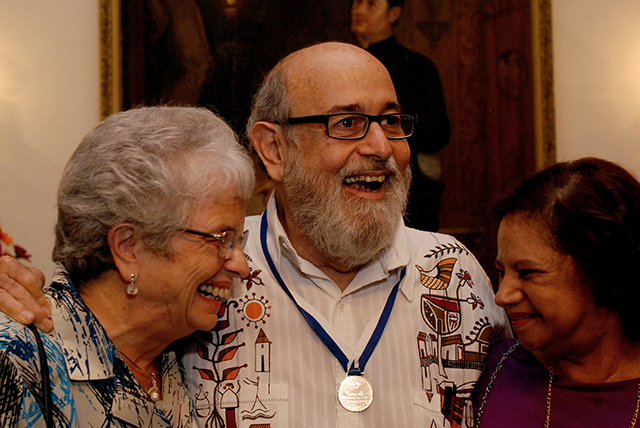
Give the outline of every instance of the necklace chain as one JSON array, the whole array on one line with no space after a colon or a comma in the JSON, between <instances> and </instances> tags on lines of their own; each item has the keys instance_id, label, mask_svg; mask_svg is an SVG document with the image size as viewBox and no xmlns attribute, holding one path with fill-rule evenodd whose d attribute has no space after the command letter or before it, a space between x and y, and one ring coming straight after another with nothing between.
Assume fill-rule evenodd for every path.
<instances>
[{"instance_id":1,"label":"necklace chain","mask_svg":"<svg viewBox=\"0 0 640 428\"><path fill-rule=\"evenodd\" d=\"M481 420L488 397L494 382L504 363L511 353L513 353L520 344L518 340L510 349L506 351L497 365L489 381L484 395L482 399L476 420L476 427L480 427ZM553 379L554 379L555 366L552 366L549 372L549 380L547 390L546 404L545 421L544 427L549 428L550 418ZM640 382L638 385L636 397L636 402L633 416L631 420L630 428L635 428L640 408Z\"/></svg>"},{"instance_id":2,"label":"necklace chain","mask_svg":"<svg viewBox=\"0 0 640 428\"><path fill-rule=\"evenodd\" d=\"M553 380L555 369L555 365L553 365L549 371L549 379L547 391L546 404L545 419L545 423L544 428L549 428L550 418L551 403L552 393L552 388Z\"/></svg>"},{"instance_id":3,"label":"necklace chain","mask_svg":"<svg viewBox=\"0 0 640 428\"><path fill-rule=\"evenodd\" d=\"M151 400L156 403L160 398L160 393L159 389L157 385L156 377L156 373L147 371L148 370L143 369L139 366L131 359L122 352L123 351L118 350L119 353L128 361L141 371L151 377L152 385L146 392Z\"/></svg>"},{"instance_id":4,"label":"necklace chain","mask_svg":"<svg viewBox=\"0 0 640 428\"><path fill-rule=\"evenodd\" d=\"M494 382L496 378L504 363L510 354L519 346L520 342L517 341L510 349L505 352L495 369L490 379L485 393L482 399L476 420L476 426L480 427L481 420L488 397Z\"/></svg>"}]
</instances>

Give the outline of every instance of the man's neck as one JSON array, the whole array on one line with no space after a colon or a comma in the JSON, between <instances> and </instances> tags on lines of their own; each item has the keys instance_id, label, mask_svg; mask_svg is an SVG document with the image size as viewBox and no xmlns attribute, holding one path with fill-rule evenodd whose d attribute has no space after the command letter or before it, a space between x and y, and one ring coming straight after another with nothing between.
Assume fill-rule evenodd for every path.
<instances>
[{"instance_id":1,"label":"man's neck","mask_svg":"<svg viewBox=\"0 0 640 428\"><path fill-rule=\"evenodd\" d=\"M329 277L341 291L345 290L357 274L361 267L345 267L321 253L305 235L300 232L300 227L294 223L290 216L286 216L283 199L277 199L277 209L278 217L286 233L289 240L299 257L303 258L314 265Z\"/></svg>"},{"instance_id":2,"label":"man's neck","mask_svg":"<svg viewBox=\"0 0 640 428\"><path fill-rule=\"evenodd\" d=\"M328 276L343 293L353 280L361 268L361 266L350 268L343 267L331 260L320 257L314 257L313 253L306 257L299 253L299 251L296 247L296 250L300 255L302 257L310 262ZM292 245L296 246L292 241Z\"/></svg>"}]
</instances>

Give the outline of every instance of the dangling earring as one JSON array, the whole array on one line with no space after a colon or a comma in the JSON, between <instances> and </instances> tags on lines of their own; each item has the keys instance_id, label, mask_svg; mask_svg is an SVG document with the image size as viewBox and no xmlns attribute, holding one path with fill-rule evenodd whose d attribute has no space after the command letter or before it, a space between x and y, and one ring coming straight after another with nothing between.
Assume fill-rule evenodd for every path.
<instances>
[{"instance_id":1,"label":"dangling earring","mask_svg":"<svg viewBox=\"0 0 640 428\"><path fill-rule=\"evenodd\" d=\"M135 279L136 281L135 274L131 274L130 277L130 282L128 285L127 290L127 294L133 296L137 294L138 293L138 289L135 284Z\"/></svg>"}]
</instances>

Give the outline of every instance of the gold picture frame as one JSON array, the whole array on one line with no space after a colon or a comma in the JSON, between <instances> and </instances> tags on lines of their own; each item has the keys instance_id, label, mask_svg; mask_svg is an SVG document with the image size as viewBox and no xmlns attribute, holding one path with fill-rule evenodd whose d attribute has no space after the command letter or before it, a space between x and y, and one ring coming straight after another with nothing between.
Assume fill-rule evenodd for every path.
<instances>
[{"instance_id":1,"label":"gold picture frame","mask_svg":"<svg viewBox=\"0 0 640 428\"><path fill-rule=\"evenodd\" d=\"M101 103L100 110L102 119L118 111L122 110L122 58L121 37L120 14L120 0L100 0L99 4L100 14L100 85Z\"/></svg>"},{"instance_id":2,"label":"gold picture frame","mask_svg":"<svg viewBox=\"0 0 640 428\"><path fill-rule=\"evenodd\" d=\"M555 105L554 96L552 31L551 10L551 0L532 0L532 6L533 74L534 84L534 120L535 128L537 169L542 169L555 163L556 159Z\"/></svg>"},{"instance_id":3,"label":"gold picture frame","mask_svg":"<svg viewBox=\"0 0 640 428\"><path fill-rule=\"evenodd\" d=\"M536 169L541 169L556 162L555 119L554 98L552 34L551 15L551 0L531 0L532 20L533 77L534 89L534 114L536 154ZM120 0L100 0L100 32L101 114L103 118L122 109L122 75L121 20L120 14L121 6Z\"/></svg>"}]
</instances>

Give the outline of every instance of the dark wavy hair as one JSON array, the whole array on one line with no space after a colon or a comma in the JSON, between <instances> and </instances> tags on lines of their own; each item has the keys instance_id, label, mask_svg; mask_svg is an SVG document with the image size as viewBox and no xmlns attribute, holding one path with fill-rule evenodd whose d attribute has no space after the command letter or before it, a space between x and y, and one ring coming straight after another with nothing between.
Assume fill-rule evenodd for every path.
<instances>
[{"instance_id":1,"label":"dark wavy hair","mask_svg":"<svg viewBox=\"0 0 640 428\"><path fill-rule=\"evenodd\" d=\"M572 257L585 275L592 280L592 289L597 303L618 313L623 327L623 333L634 341L640 341L640 319L637 315L640 298L640 280L632 273L640 261L640 183L633 175L617 164L597 158L583 158L575 161L558 163L528 178L510 194L496 205L495 212L500 219L511 213L523 214L537 222L543 231L544 239L557 251Z\"/></svg>"}]
</instances>

